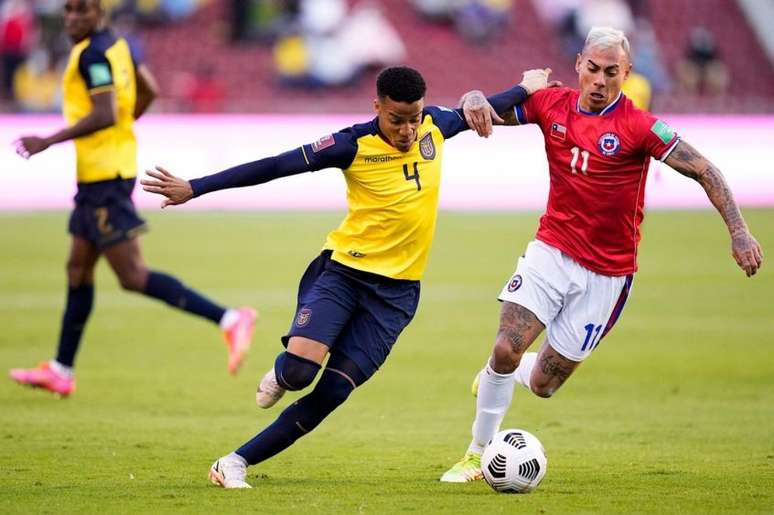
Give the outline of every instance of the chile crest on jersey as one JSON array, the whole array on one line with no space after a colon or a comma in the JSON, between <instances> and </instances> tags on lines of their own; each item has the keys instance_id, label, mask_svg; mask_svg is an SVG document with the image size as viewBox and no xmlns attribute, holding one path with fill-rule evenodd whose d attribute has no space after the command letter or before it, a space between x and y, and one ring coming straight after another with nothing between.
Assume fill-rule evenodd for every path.
<instances>
[{"instance_id":1,"label":"chile crest on jersey","mask_svg":"<svg viewBox=\"0 0 774 515\"><path fill-rule=\"evenodd\" d=\"M598 147L601 153L605 156L610 156L615 155L619 151L621 146L619 137L615 133L607 132L600 137L598 141Z\"/></svg>"}]
</instances>

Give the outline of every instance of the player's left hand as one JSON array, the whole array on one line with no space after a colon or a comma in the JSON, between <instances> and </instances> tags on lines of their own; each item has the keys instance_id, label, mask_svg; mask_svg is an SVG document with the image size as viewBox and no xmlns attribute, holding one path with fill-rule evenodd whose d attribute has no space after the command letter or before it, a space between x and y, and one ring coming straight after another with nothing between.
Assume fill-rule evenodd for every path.
<instances>
[{"instance_id":1,"label":"player's left hand","mask_svg":"<svg viewBox=\"0 0 774 515\"><path fill-rule=\"evenodd\" d=\"M31 156L41 152L49 148L50 144L45 138L34 136L25 136L13 143L16 147L16 153L25 159L29 159Z\"/></svg>"},{"instance_id":2,"label":"player's left hand","mask_svg":"<svg viewBox=\"0 0 774 515\"><path fill-rule=\"evenodd\" d=\"M748 278L756 274L762 263L763 259L763 253L761 247L757 241L748 230L743 230L732 235L732 255L740 268L745 271Z\"/></svg>"},{"instance_id":3,"label":"player's left hand","mask_svg":"<svg viewBox=\"0 0 774 515\"><path fill-rule=\"evenodd\" d=\"M146 175L156 180L142 179L141 183L145 191L162 195L166 197L162 204L162 208L173 205L179 205L184 203L193 198L193 191L189 182L173 175L161 166L156 166L155 170L146 170Z\"/></svg>"},{"instance_id":4,"label":"player's left hand","mask_svg":"<svg viewBox=\"0 0 774 515\"><path fill-rule=\"evenodd\" d=\"M489 137L492 133L492 128L493 122L501 124L505 121L499 116L481 91L474 90L467 93L461 98L460 103L468 126L474 130L481 137Z\"/></svg>"},{"instance_id":5,"label":"player's left hand","mask_svg":"<svg viewBox=\"0 0 774 515\"><path fill-rule=\"evenodd\" d=\"M552 72L551 68L547 68L543 69L533 69L523 72L522 80L520 84L527 92L530 95L541 89L556 87L561 87L562 83L559 81L549 81L548 78Z\"/></svg>"}]
</instances>

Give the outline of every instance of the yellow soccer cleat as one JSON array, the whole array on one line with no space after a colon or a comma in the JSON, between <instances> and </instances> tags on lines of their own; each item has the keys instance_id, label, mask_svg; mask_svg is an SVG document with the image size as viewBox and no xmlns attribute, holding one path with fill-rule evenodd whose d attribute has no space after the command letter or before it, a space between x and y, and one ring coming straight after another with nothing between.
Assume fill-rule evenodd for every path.
<instances>
[{"instance_id":1,"label":"yellow soccer cleat","mask_svg":"<svg viewBox=\"0 0 774 515\"><path fill-rule=\"evenodd\" d=\"M480 372L476 374L475 374L473 382L471 386L471 392L474 398L478 398L477 397L479 386L480 376Z\"/></svg>"},{"instance_id":2,"label":"yellow soccer cleat","mask_svg":"<svg viewBox=\"0 0 774 515\"><path fill-rule=\"evenodd\" d=\"M461 460L450 469L444 473L440 479L441 482L460 483L474 481L483 479L481 467L481 455L468 451Z\"/></svg>"}]
</instances>

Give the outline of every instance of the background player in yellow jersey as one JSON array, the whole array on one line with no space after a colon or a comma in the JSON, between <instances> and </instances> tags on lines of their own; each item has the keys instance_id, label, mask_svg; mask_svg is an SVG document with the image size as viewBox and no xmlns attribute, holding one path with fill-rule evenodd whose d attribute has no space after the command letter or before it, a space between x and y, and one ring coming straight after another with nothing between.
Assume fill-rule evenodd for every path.
<instances>
[{"instance_id":1,"label":"background player in yellow jersey","mask_svg":"<svg viewBox=\"0 0 774 515\"><path fill-rule=\"evenodd\" d=\"M353 126L283 154L238 166L220 173L188 181L176 177L160 167L147 173L154 179L142 180L145 190L167 196L164 205L177 205L214 190L259 184L280 177L333 167L342 169L347 183L348 214L339 227L328 235L322 254L311 263L300 281L297 310L288 334L281 339L287 350L279 354L272 369L261 380L256 397L258 405L268 409L288 390L300 390L312 384L327 354L331 354L321 378L310 393L282 411L277 420L236 451L216 461L210 469L210 480L226 488L247 488L246 468L276 455L312 429L343 402L355 388L370 378L386 359L399 334L413 318L419 299L420 282L431 246L436 221L443 146L445 140L469 128L459 110L424 105L425 83L419 72L407 67L395 67L384 70L377 79L376 118L369 122ZM522 84L488 99L499 114L528 98L529 93L546 86L548 70L527 71Z\"/></svg>"},{"instance_id":2,"label":"background player in yellow jersey","mask_svg":"<svg viewBox=\"0 0 774 515\"><path fill-rule=\"evenodd\" d=\"M48 137L24 136L17 143L17 152L25 159L63 141L75 140L78 188L69 225L72 241L67 267L68 293L56 359L32 369L13 369L10 376L21 384L44 388L64 396L68 395L76 388L72 368L83 330L92 308L94 293L94 269L99 256L104 255L118 277L123 288L162 300L170 305L208 319L222 327L229 351L229 371L235 373L250 344L256 313L249 308L225 309L185 286L173 276L147 269L143 259L138 236L146 227L145 222L139 217L131 200L136 174L136 144L132 123L145 112L156 95L157 86L148 69L133 56L126 41L114 35L107 27L99 0L67 0L64 7L65 28L74 44L63 79L64 115L69 126Z\"/></svg>"}]
</instances>

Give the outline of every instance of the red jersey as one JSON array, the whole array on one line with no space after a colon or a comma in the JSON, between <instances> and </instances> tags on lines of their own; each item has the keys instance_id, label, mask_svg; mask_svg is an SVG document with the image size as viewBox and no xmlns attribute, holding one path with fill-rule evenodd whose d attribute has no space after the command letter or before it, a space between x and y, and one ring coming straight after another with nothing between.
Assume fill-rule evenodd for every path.
<instances>
[{"instance_id":1,"label":"red jersey","mask_svg":"<svg viewBox=\"0 0 774 515\"><path fill-rule=\"evenodd\" d=\"M543 132L550 173L550 187L546 212L541 218L536 238L557 248L585 267L599 274L617 276L632 274L637 270L637 248L640 238L639 226L642 221L645 184L651 156L664 161L677 144L679 137L668 125L646 112L639 110L622 94L600 113L588 113L581 110L579 104L579 91L568 88L550 88L536 92L515 109L518 123L537 123Z\"/></svg>"}]
</instances>

